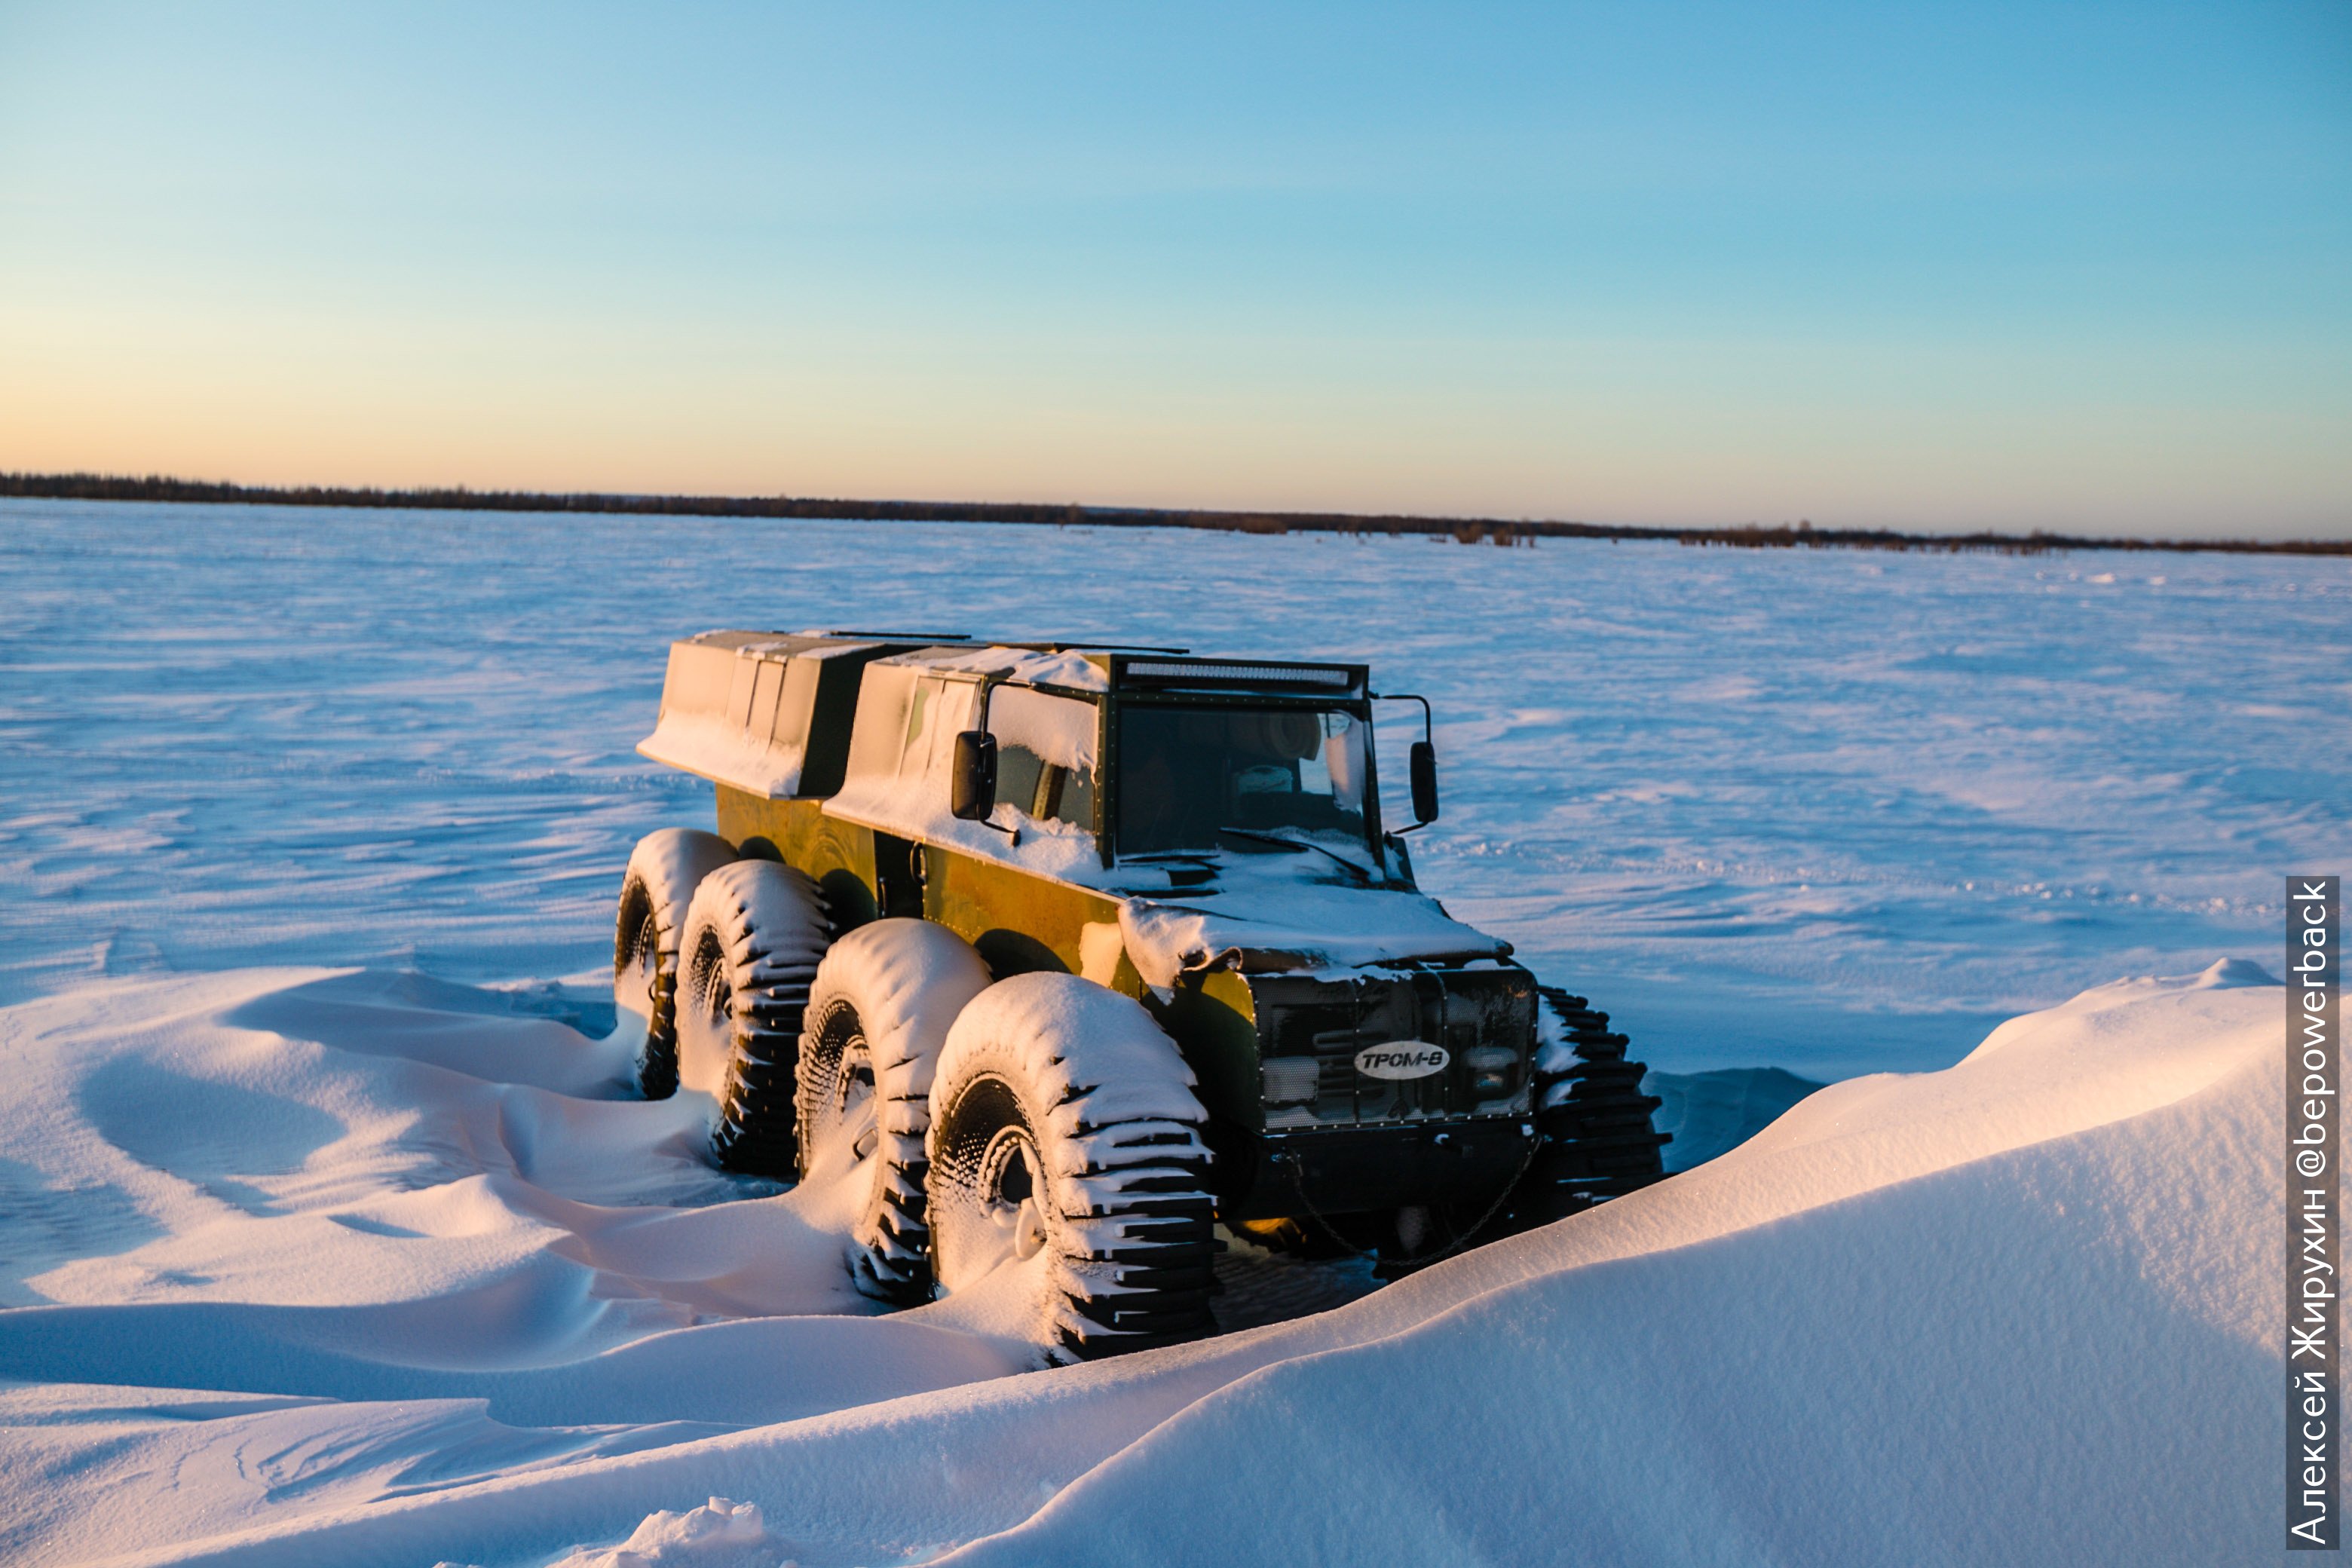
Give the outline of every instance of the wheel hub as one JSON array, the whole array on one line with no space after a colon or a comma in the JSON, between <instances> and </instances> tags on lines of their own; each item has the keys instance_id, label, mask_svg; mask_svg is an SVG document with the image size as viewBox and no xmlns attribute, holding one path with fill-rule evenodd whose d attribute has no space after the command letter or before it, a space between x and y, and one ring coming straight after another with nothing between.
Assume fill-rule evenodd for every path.
<instances>
[{"instance_id":1,"label":"wheel hub","mask_svg":"<svg viewBox=\"0 0 2352 1568\"><path fill-rule=\"evenodd\" d=\"M875 1082L869 1047L862 1035L853 1038L845 1048L837 1067L831 1103L835 1124L848 1134L854 1157L861 1161L871 1155L878 1142L878 1123L875 1096Z\"/></svg>"},{"instance_id":2,"label":"wheel hub","mask_svg":"<svg viewBox=\"0 0 2352 1568\"><path fill-rule=\"evenodd\" d=\"M1046 1229L1040 1193L1043 1186L1040 1153L1025 1128L1011 1125L997 1131L982 1157L981 1175L984 1215L1009 1257L1021 1260L1034 1257L1045 1244Z\"/></svg>"}]
</instances>

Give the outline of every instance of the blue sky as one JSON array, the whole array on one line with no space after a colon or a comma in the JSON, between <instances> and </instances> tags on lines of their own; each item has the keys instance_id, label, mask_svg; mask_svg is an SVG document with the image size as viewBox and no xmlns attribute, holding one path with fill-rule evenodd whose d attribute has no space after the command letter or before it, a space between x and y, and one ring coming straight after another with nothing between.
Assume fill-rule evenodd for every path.
<instances>
[{"instance_id":1,"label":"blue sky","mask_svg":"<svg viewBox=\"0 0 2352 1568\"><path fill-rule=\"evenodd\" d=\"M122 6L0 3L0 467L179 472L269 482L434 483L1428 510L1661 522L1769 521L2216 534L2352 534L2352 6L1307 7Z\"/></svg>"}]
</instances>

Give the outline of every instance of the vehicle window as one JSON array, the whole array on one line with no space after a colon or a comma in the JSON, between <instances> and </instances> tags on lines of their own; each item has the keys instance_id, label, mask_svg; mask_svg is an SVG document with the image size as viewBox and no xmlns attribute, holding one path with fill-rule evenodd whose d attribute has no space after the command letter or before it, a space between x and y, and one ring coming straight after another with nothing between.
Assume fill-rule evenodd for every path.
<instances>
[{"instance_id":1,"label":"vehicle window","mask_svg":"<svg viewBox=\"0 0 2352 1568\"><path fill-rule=\"evenodd\" d=\"M1056 769L1052 798L1046 803L1043 815L1091 829L1094 825L1094 780L1091 773L1078 770Z\"/></svg>"},{"instance_id":2,"label":"vehicle window","mask_svg":"<svg viewBox=\"0 0 2352 1568\"><path fill-rule=\"evenodd\" d=\"M1362 847L1368 837L1363 810L1366 770L1364 725L1345 711L1306 709L1208 709L1132 705L1121 711L1118 843L1122 854L1191 848L1246 848L1227 830L1242 829L1288 837L1330 837Z\"/></svg>"},{"instance_id":3,"label":"vehicle window","mask_svg":"<svg viewBox=\"0 0 2352 1568\"><path fill-rule=\"evenodd\" d=\"M1007 684L992 691L988 711L989 728L998 740L998 800L1038 819L1059 819L1091 830L1099 710L1094 702Z\"/></svg>"},{"instance_id":4,"label":"vehicle window","mask_svg":"<svg viewBox=\"0 0 2352 1568\"><path fill-rule=\"evenodd\" d=\"M910 694L905 742L898 770L902 778L941 778L951 751L953 734L963 726L974 694L970 683L951 682L927 674L916 682Z\"/></svg>"},{"instance_id":5,"label":"vehicle window","mask_svg":"<svg viewBox=\"0 0 2352 1568\"><path fill-rule=\"evenodd\" d=\"M1047 770L1042 757L1024 745L999 743L997 800L1034 816L1040 816L1038 797Z\"/></svg>"}]
</instances>

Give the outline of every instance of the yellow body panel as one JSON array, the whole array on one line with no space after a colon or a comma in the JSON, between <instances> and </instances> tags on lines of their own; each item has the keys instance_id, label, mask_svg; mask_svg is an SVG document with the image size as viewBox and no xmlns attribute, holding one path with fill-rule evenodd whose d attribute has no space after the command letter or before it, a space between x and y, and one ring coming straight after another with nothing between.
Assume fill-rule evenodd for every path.
<instances>
[{"instance_id":1,"label":"yellow body panel","mask_svg":"<svg viewBox=\"0 0 2352 1568\"><path fill-rule=\"evenodd\" d=\"M811 876L826 894L840 926L853 926L875 919L879 910L872 831L824 815L816 799L772 799L753 795L722 784L716 787L719 834L745 853L780 860Z\"/></svg>"},{"instance_id":2,"label":"yellow body panel","mask_svg":"<svg viewBox=\"0 0 2352 1568\"><path fill-rule=\"evenodd\" d=\"M1086 971L1083 931L1088 924L1118 926L1118 902L1109 896L928 844L921 852L924 913L972 942L999 975L1045 969L1080 973ZM1132 995L1140 994L1141 985L1130 964L1120 963L1130 984L1118 986L1110 974L1094 976Z\"/></svg>"},{"instance_id":3,"label":"yellow body panel","mask_svg":"<svg viewBox=\"0 0 2352 1568\"><path fill-rule=\"evenodd\" d=\"M1118 899L932 843L919 848L922 913L970 941L998 977L1041 969L1086 974L1150 1006L1194 1070L1203 1108L1239 1127L1263 1126L1255 1008L1240 976L1221 971L1182 986L1165 1004L1151 994L1117 942ZM841 925L852 926L875 918L883 906L874 830L822 814L818 799L766 799L720 784L717 788L719 833L740 849L792 865L820 883ZM1090 944L1087 928L1101 931Z\"/></svg>"}]
</instances>

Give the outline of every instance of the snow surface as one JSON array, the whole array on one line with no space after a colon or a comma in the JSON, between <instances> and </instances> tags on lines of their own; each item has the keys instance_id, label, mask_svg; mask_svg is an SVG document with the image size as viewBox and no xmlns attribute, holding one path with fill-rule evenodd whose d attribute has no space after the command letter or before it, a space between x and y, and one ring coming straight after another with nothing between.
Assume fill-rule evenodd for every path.
<instances>
[{"instance_id":1,"label":"snow surface","mask_svg":"<svg viewBox=\"0 0 2352 1568\"><path fill-rule=\"evenodd\" d=\"M2003 1026L1953 1069L1833 1084L1728 1154L1603 1209L1452 1260L1333 1310L1166 1352L1022 1377L1025 1347L987 1336L986 1300L869 1318L841 1262L847 1188L773 1193L700 1163L698 1103L615 1100L613 1048L529 1011L526 999L404 975L283 970L110 983L0 1010L9 1311L0 1313L0 1560L275 1564L693 1563L1410 1562L2200 1563L2249 1560L2276 1537L2276 1265L2284 1216L2268 1173L2283 1095L2282 992L2250 965L2224 962L2190 979L2119 982Z\"/></svg>"},{"instance_id":2,"label":"snow surface","mask_svg":"<svg viewBox=\"0 0 2352 1568\"><path fill-rule=\"evenodd\" d=\"M1147 984L1166 990L1185 971L1210 966L1232 952L1290 954L1286 967L1346 969L1379 962L1424 957L1490 958L1502 952L1504 943L1448 917L1436 901L1423 894L1325 880L1329 865L1310 852L1286 857L1228 853L1209 858L1219 868L1215 889L1164 900L1132 898L1122 900L1118 915L1126 952Z\"/></svg>"},{"instance_id":3,"label":"snow surface","mask_svg":"<svg viewBox=\"0 0 2352 1568\"><path fill-rule=\"evenodd\" d=\"M2201 557L1935 557L1556 544L1509 552L1419 540L0 503L0 1560L341 1563L758 1563L1244 1561L2207 1563L2249 1560L2276 1539L2274 1280L2283 1219L2262 1162L2277 1136L2279 993L2238 959L2274 950L2281 871L2340 862L2352 841L2352 563ZM630 1037L593 993L627 847L654 826L709 823L708 787L638 759L670 638L712 624L938 623L998 634L1116 636L1242 656L1370 658L1380 687L1435 700L1447 815L1412 842L1423 885L1632 1033L1688 1172L1633 1197L1374 1291L1360 1273L1301 1271L1240 1246L1219 1265L1227 1337L1034 1376L1012 1274L916 1312L877 1318L842 1265L856 1184L775 1191L704 1163L705 1099L625 1100Z\"/></svg>"},{"instance_id":4,"label":"snow surface","mask_svg":"<svg viewBox=\"0 0 2352 1568\"><path fill-rule=\"evenodd\" d=\"M2087 553L2042 557L1737 551L1561 541L1514 551L1430 541L1140 531L0 501L0 1003L116 975L284 963L416 968L457 981L531 981L602 964L620 864L644 832L709 820L709 787L635 754L657 711L668 643L714 626L937 626L1010 637L1099 636L1236 656L1369 659L1378 689L1426 691L1436 707L1444 817L1412 840L1422 881L1456 916L1511 942L1541 975L1610 1009L1646 1060L1680 1072L1775 1065L1813 1079L1950 1064L1999 1020L2112 978L2272 953L2284 872L2345 859L2352 816L2352 561ZM1391 799L1419 710L1401 703L1381 732Z\"/></svg>"},{"instance_id":5,"label":"snow surface","mask_svg":"<svg viewBox=\"0 0 2352 1568\"><path fill-rule=\"evenodd\" d=\"M678 1514L665 1510L648 1517L625 1543L607 1550L583 1548L566 1555L552 1568L652 1568L656 1564L692 1563L701 1568L727 1568L734 1563L750 1568L766 1568L775 1560L773 1551L761 1550L769 1542L759 1505L714 1497L708 1503Z\"/></svg>"}]
</instances>

